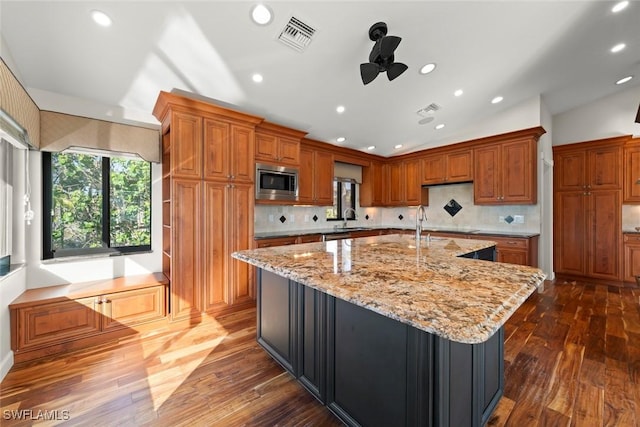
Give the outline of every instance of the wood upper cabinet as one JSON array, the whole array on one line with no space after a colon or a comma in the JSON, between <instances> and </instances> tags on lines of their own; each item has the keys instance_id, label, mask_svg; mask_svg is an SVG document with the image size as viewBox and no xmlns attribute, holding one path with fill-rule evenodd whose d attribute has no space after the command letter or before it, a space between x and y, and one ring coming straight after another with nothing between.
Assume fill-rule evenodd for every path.
<instances>
[{"instance_id":1,"label":"wood upper cabinet","mask_svg":"<svg viewBox=\"0 0 640 427\"><path fill-rule=\"evenodd\" d=\"M363 167L362 172L362 183L360 186L360 207L377 207L385 205L386 183L385 179L387 166L381 162L373 160L375 161L371 161L370 166Z\"/></svg>"},{"instance_id":2,"label":"wood upper cabinet","mask_svg":"<svg viewBox=\"0 0 640 427\"><path fill-rule=\"evenodd\" d=\"M300 144L302 139L307 133L266 122L264 122L256 127L255 144L255 160L259 162L274 164L280 164L294 166L299 166L300 162Z\"/></svg>"},{"instance_id":3,"label":"wood upper cabinet","mask_svg":"<svg viewBox=\"0 0 640 427\"><path fill-rule=\"evenodd\" d=\"M554 189L558 191L613 189L622 189L623 171L622 165L623 153L620 138L613 138L592 143L571 144L566 146L559 146L554 149L554 162L556 171L554 175Z\"/></svg>"},{"instance_id":4,"label":"wood upper cabinet","mask_svg":"<svg viewBox=\"0 0 640 427\"><path fill-rule=\"evenodd\" d=\"M202 138L203 132L202 128L203 118L196 115L180 112L174 112L171 118L171 141L170 145L172 149L171 158L171 172L173 176L183 178L193 178L197 179L202 177L202 155L203 151L202 142Z\"/></svg>"},{"instance_id":5,"label":"wood upper cabinet","mask_svg":"<svg viewBox=\"0 0 640 427\"><path fill-rule=\"evenodd\" d=\"M299 186L298 203L303 204L326 206L333 204L333 191L334 159L332 153L303 146L300 150Z\"/></svg>"},{"instance_id":6,"label":"wood upper cabinet","mask_svg":"<svg viewBox=\"0 0 640 427\"><path fill-rule=\"evenodd\" d=\"M519 204L535 204L537 200L537 178L536 155L537 138L527 137L479 147L474 149L474 203L480 205Z\"/></svg>"},{"instance_id":7,"label":"wood upper cabinet","mask_svg":"<svg viewBox=\"0 0 640 427\"><path fill-rule=\"evenodd\" d=\"M623 168L624 172L623 193L623 203L636 204L640 204L640 139L635 139L631 145L625 146L624 151L624 164Z\"/></svg>"},{"instance_id":8,"label":"wood upper cabinet","mask_svg":"<svg viewBox=\"0 0 640 427\"><path fill-rule=\"evenodd\" d=\"M253 151L255 143L254 129L250 127L238 125L227 122L206 118L204 122L204 178L211 180L228 180L242 182L253 182L255 176Z\"/></svg>"},{"instance_id":9,"label":"wood upper cabinet","mask_svg":"<svg viewBox=\"0 0 640 427\"><path fill-rule=\"evenodd\" d=\"M422 204L427 205L429 200L423 200L423 194L427 194L427 189L423 192L420 183L420 159L415 158L413 159L397 160L389 163L387 173L387 183L386 206L413 206Z\"/></svg>"},{"instance_id":10,"label":"wood upper cabinet","mask_svg":"<svg viewBox=\"0 0 640 427\"><path fill-rule=\"evenodd\" d=\"M471 149L457 151L445 152L425 156L421 158L422 177L421 181L422 185L431 185L473 181L473 153Z\"/></svg>"}]
</instances>

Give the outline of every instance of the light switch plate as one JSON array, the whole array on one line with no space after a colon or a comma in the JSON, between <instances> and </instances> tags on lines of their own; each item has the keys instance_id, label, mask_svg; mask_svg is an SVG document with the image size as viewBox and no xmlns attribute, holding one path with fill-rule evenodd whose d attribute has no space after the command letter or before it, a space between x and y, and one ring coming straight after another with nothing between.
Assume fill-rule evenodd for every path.
<instances>
[{"instance_id":1,"label":"light switch plate","mask_svg":"<svg viewBox=\"0 0 640 427\"><path fill-rule=\"evenodd\" d=\"M525 223L524 222L524 216L522 215L514 215L514 223L521 224Z\"/></svg>"}]
</instances>

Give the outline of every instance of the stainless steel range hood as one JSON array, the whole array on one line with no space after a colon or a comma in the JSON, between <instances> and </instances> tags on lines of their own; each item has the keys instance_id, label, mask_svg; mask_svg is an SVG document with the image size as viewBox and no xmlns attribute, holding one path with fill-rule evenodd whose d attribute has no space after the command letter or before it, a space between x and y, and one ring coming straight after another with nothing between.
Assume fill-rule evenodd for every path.
<instances>
[{"instance_id":1,"label":"stainless steel range hood","mask_svg":"<svg viewBox=\"0 0 640 427\"><path fill-rule=\"evenodd\" d=\"M0 138L8 142L19 149L28 149L32 146L27 131L21 126L7 113L2 109L0 109Z\"/></svg>"}]
</instances>

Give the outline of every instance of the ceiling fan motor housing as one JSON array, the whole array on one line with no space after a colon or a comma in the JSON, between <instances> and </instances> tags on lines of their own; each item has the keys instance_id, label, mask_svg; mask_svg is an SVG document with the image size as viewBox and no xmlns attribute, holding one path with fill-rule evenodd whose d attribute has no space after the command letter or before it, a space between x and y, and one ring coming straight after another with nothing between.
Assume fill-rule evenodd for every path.
<instances>
[{"instance_id":1,"label":"ceiling fan motor housing","mask_svg":"<svg viewBox=\"0 0 640 427\"><path fill-rule=\"evenodd\" d=\"M377 22L370 27L369 32L369 39L375 42L369 56L369 62L360 65L361 77L364 85L369 83L375 79L380 72L387 72L388 80L393 80L404 72L408 67L404 64L394 62L394 52L402 39L396 36L386 36L388 30L385 22Z\"/></svg>"}]
</instances>

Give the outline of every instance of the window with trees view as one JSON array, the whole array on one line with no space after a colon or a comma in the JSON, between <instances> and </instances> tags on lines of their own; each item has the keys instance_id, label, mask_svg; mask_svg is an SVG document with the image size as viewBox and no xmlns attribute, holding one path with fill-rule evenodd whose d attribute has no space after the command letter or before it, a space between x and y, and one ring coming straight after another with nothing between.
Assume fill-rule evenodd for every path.
<instances>
[{"instance_id":1,"label":"window with trees view","mask_svg":"<svg viewBox=\"0 0 640 427\"><path fill-rule=\"evenodd\" d=\"M355 220L355 212L350 210L345 219L343 216L345 209L350 208L355 210L356 206L356 190L357 186L354 182L346 181L334 180L333 185L333 206L326 208L326 220Z\"/></svg>"},{"instance_id":2,"label":"window with trees view","mask_svg":"<svg viewBox=\"0 0 640 427\"><path fill-rule=\"evenodd\" d=\"M44 259L77 255L147 251L151 249L151 164L145 161L76 153L43 153L43 173L44 237L43 254Z\"/></svg>"}]
</instances>

